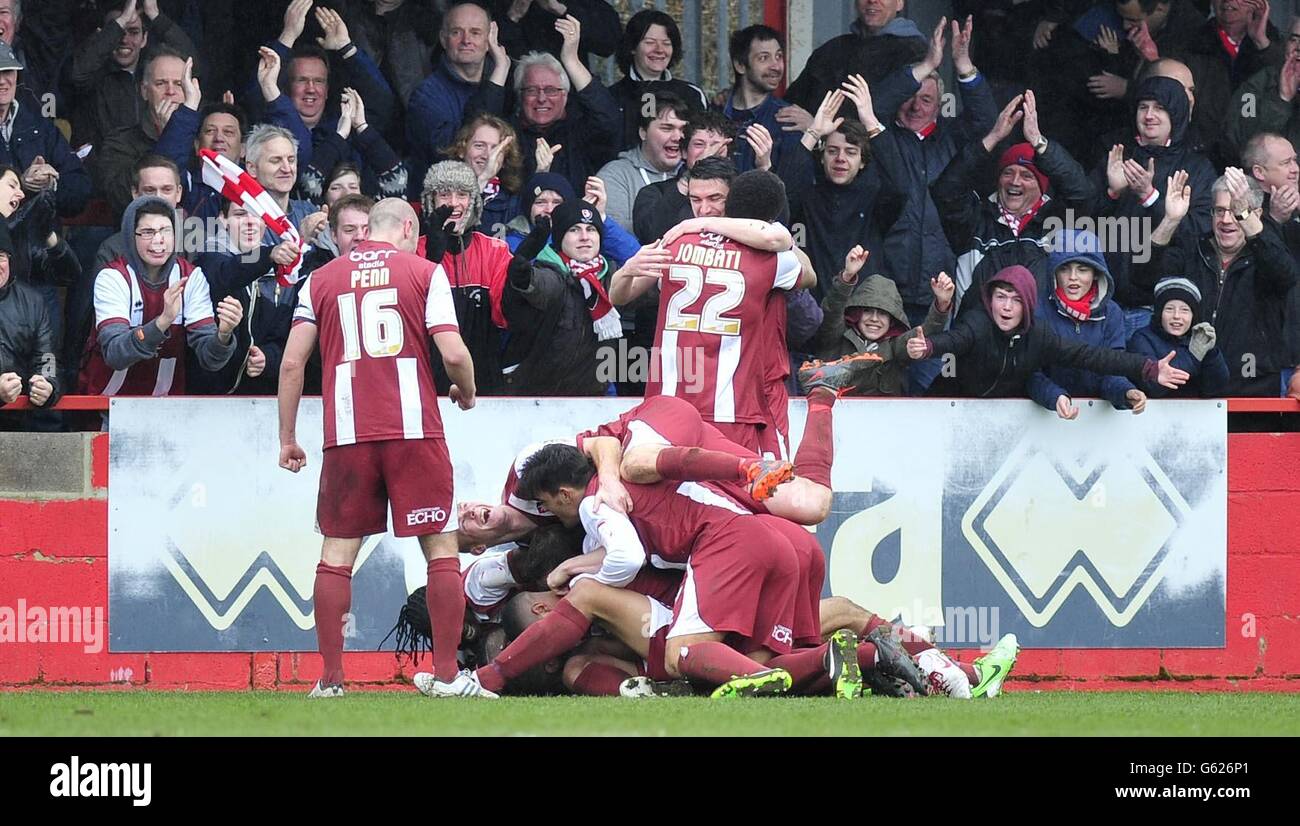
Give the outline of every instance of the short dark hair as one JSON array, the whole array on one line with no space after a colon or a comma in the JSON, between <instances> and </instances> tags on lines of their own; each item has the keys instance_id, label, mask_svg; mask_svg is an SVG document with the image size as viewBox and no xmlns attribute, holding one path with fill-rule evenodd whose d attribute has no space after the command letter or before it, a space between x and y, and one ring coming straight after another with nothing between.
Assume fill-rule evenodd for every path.
<instances>
[{"instance_id":1,"label":"short dark hair","mask_svg":"<svg viewBox=\"0 0 1300 826\"><path fill-rule=\"evenodd\" d=\"M730 140L734 140L739 132L736 124L720 112L713 110L697 111L692 112L687 119L687 124L684 130L684 139L687 143L697 131L710 131L715 132Z\"/></svg>"},{"instance_id":2,"label":"short dark hair","mask_svg":"<svg viewBox=\"0 0 1300 826\"><path fill-rule=\"evenodd\" d=\"M1144 14L1150 14L1158 6L1171 2L1171 0L1138 0L1139 5ZM1133 0L1115 0L1114 5L1118 6L1127 4Z\"/></svg>"},{"instance_id":3,"label":"short dark hair","mask_svg":"<svg viewBox=\"0 0 1300 826\"><path fill-rule=\"evenodd\" d=\"M319 46L308 43L295 46L283 66L286 81L288 80L293 62L300 59L316 59L322 61L326 68L327 78L330 73L330 63L328 53Z\"/></svg>"},{"instance_id":4,"label":"short dark hair","mask_svg":"<svg viewBox=\"0 0 1300 826\"><path fill-rule=\"evenodd\" d=\"M721 157L706 157L697 161L687 174L688 180L722 180L729 184L736 179L738 173L734 163L729 158Z\"/></svg>"},{"instance_id":5,"label":"short dark hair","mask_svg":"<svg viewBox=\"0 0 1300 826\"><path fill-rule=\"evenodd\" d=\"M864 164L870 159L870 137L866 129L859 121L846 119L832 134L836 132L842 134L848 143L857 147L861 150Z\"/></svg>"},{"instance_id":6,"label":"short dark hair","mask_svg":"<svg viewBox=\"0 0 1300 826\"><path fill-rule=\"evenodd\" d=\"M570 444L557 443L544 446L530 457L520 470L518 493L523 499L537 499L540 494L555 494L562 487L585 488L595 473L595 466L585 454Z\"/></svg>"},{"instance_id":7,"label":"short dark hair","mask_svg":"<svg viewBox=\"0 0 1300 826\"><path fill-rule=\"evenodd\" d=\"M0 164L0 179L7 173L13 173L21 182L22 176L20 171L14 167L7 164Z\"/></svg>"},{"instance_id":8,"label":"short dark hair","mask_svg":"<svg viewBox=\"0 0 1300 826\"><path fill-rule=\"evenodd\" d=\"M583 529L579 527L571 528L556 523L541 526L533 531L528 540L528 545L511 553L511 569L520 585L544 585L546 577L563 562L582 553Z\"/></svg>"},{"instance_id":9,"label":"short dark hair","mask_svg":"<svg viewBox=\"0 0 1300 826\"><path fill-rule=\"evenodd\" d=\"M652 121L659 118L665 111L671 111L680 118L685 119L693 111L690 106L682 97L670 92L656 92L653 96L654 107L648 115L643 103L638 118L638 125L640 129L647 129Z\"/></svg>"},{"instance_id":10,"label":"short dark hair","mask_svg":"<svg viewBox=\"0 0 1300 826\"><path fill-rule=\"evenodd\" d=\"M150 168L166 168L175 176L178 186L183 184L180 169L174 161L162 155L150 153L143 156L136 162L132 169L132 187L138 190L140 183L140 177L142 170Z\"/></svg>"},{"instance_id":11,"label":"short dark hair","mask_svg":"<svg viewBox=\"0 0 1300 826\"><path fill-rule=\"evenodd\" d=\"M787 199L784 185L780 178L770 172L754 169L739 175L732 181L724 212L727 217L773 221L787 211Z\"/></svg>"},{"instance_id":12,"label":"short dark hair","mask_svg":"<svg viewBox=\"0 0 1300 826\"><path fill-rule=\"evenodd\" d=\"M640 42L652 26L659 25L664 27L671 43L673 52L669 67L675 66L680 60L682 55L682 38L680 30L675 20L663 11L647 9L637 13L630 18L625 28L622 39L616 51L616 62L622 72L626 75L630 74L634 54Z\"/></svg>"},{"instance_id":13,"label":"short dark hair","mask_svg":"<svg viewBox=\"0 0 1300 826\"><path fill-rule=\"evenodd\" d=\"M226 114L235 118L238 123L241 142L249 127L247 115L241 107L221 101L204 105L200 111L200 130L208 118L215 114Z\"/></svg>"},{"instance_id":14,"label":"short dark hair","mask_svg":"<svg viewBox=\"0 0 1300 826\"><path fill-rule=\"evenodd\" d=\"M343 211L349 209L361 211L368 215L375 202L372 198L360 193L353 193L340 197L328 211L328 221L331 232L337 232L339 217Z\"/></svg>"},{"instance_id":15,"label":"short dark hair","mask_svg":"<svg viewBox=\"0 0 1300 826\"><path fill-rule=\"evenodd\" d=\"M746 65L750 49L755 41L761 41L774 40L784 48L782 35L771 27L761 24L756 24L733 32L729 41L729 53L733 68L733 80L738 83L740 75L734 68L736 63Z\"/></svg>"},{"instance_id":16,"label":"short dark hair","mask_svg":"<svg viewBox=\"0 0 1300 826\"><path fill-rule=\"evenodd\" d=\"M134 223L133 230L138 227L142 218L147 215L157 215L168 219L174 225L176 222L176 211L160 199L154 198L142 205L138 208L134 215Z\"/></svg>"}]
</instances>

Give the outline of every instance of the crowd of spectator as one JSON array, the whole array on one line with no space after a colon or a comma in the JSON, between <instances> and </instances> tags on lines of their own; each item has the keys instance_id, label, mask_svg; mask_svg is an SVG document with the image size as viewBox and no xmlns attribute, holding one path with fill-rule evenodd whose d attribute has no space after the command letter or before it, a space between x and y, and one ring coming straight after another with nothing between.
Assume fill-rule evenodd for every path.
<instances>
[{"instance_id":1,"label":"crowd of spectator","mask_svg":"<svg viewBox=\"0 0 1300 826\"><path fill-rule=\"evenodd\" d=\"M922 32L900 0L843 0L855 14L850 31L816 47L797 77L786 76L785 33L757 24L730 33L731 86L717 91L682 75L683 31L665 11L641 10L625 21L606 0L203 0L0 0L0 405L24 395L39 409L67 394L273 394L301 278L366 238L367 211L381 198L406 198L422 213L421 253L445 268L481 394L540 395L640 394L645 378L599 374L600 352L651 344L659 292L610 307L609 280L684 219L721 217L733 178L755 168L776 174L788 194L787 224L817 270L817 286L787 295L786 343L793 363L871 353L887 367L863 372L858 394L1028 397L1070 419L1086 395L1141 413L1149 396L1300 396L1300 164L1300 16L1279 30L1269 0L1005 0L949 3L953 16ZM205 174L205 151L240 166L296 228L296 239L275 231ZM64 429L59 412L0 417L0 428ZM1156 383L1150 364L1168 357L1192 378L1176 392ZM595 70L594 58L613 58L621 78L608 87Z\"/></svg>"}]
</instances>

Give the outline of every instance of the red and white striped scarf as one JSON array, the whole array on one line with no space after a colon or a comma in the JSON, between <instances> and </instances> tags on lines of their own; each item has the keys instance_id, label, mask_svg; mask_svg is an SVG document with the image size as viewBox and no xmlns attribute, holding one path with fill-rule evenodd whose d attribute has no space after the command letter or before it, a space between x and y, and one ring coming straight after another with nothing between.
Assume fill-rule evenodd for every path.
<instances>
[{"instance_id":1,"label":"red and white striped scarf","mask_svg":"<svg viewBox=\"0 0 1300 826\"><path fill-rule=\"evenodd\" d=\"M606 270L606 261L602 255L589 262L579 262L560 251L559 256L582 286L587 307L593 322L593 328L599 340L603 341L620 337L622 333L621 317L610 301L606 290L600 280L600 275Z\"/></svg>"},{"instance_id":2,"label":"red and white striped scarf","mask_svg":"<svg viewBox=\"0 0 1300 826\"><path fill-rule=\"evenodd\" d=\"M257 180L253 178L242 168L221 154L208 149L200 149L203 182L229 200L243 205L250 213L260 216L265 225L282 241L291 241L299 247L298 255L289 266L276 265L277 279L283 288L292 286L301 277L302 243L298 232L283 211Z\"/></svg>"}]
</instances>

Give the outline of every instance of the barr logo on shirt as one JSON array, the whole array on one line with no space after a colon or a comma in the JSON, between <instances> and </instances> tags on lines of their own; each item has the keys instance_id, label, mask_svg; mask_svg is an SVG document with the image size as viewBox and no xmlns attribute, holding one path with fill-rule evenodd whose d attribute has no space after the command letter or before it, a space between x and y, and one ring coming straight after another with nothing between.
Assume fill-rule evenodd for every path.
<instances>
[{"instance_id":1,"label":"barr logo on shirt","mask_svg":"<svg viewBox=\"0 0 1300 826\"><path fill-rule=\"evenodd\" d=\"M447 513L444 509L435 507L419 509L409 512L407 516L407 525L412 526L431 523L445 522L447 518Z\"/></svg>"}]
</instances>

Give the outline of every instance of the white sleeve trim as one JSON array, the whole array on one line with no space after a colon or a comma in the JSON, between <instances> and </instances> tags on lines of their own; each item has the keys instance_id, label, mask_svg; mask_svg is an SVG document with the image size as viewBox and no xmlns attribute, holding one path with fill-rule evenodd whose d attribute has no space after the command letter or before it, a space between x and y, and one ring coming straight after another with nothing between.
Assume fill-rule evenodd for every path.
<instances>
[{"instance_id":1,"label":"white sleeve trim","mask_svg":"<svg viewBox=\"0 0 1300 826\"><path fill-rule=\"evenodd\" d=\"M784 290L793 290L798 283L802 270L802 265L792 249L777 254L776 270L774 288Z\"/></svg>"},{"instance_id":2,"label":"white sleeve trim","mask_svg":"<svg viewBox=\"0 0 1300 826\"><path fill-rule=\"evenodd\" d=\"M645 564L647 555L635 528L626 515L617 512L603 504L597 507L595 497L588 496L579 504L579 515L590 542L584 542L584 553L598 546L604 548L606 553L601 569L593 575L597 581L615 587L622 587L630 582Z\"/></svg>"}]
</instances>

